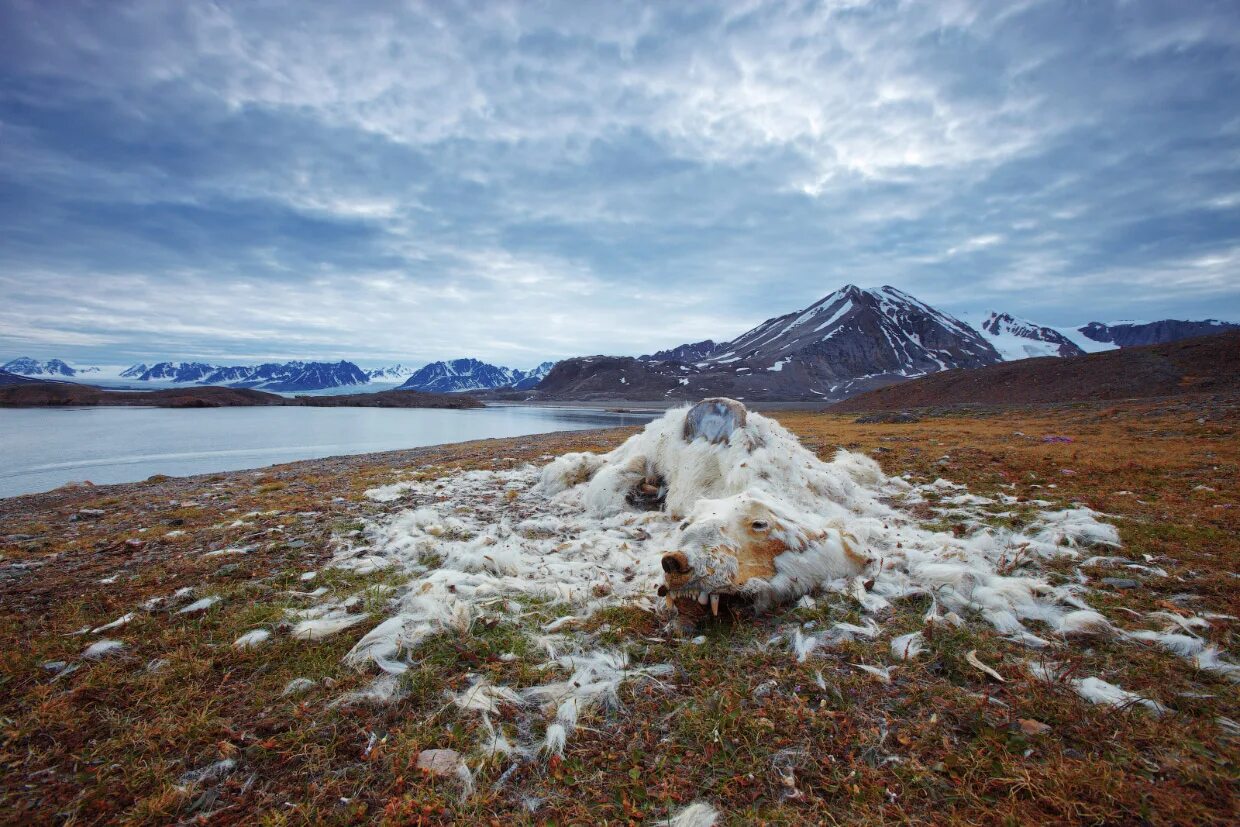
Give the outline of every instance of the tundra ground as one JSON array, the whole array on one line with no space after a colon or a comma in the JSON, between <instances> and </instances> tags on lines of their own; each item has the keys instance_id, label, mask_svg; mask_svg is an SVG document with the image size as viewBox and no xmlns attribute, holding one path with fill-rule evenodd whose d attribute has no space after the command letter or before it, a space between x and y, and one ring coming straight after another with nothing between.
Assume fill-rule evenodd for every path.
<instances>
[{"instance_id":1,"label":"tundra ground","mask_svg":"<svg viewBox=\"0 0 1240 827\"><path fill-rule=\"evenodd\" d=\"M471 750L478 740L478 718L446 702L465 665L510 686L540 681L525 662L499 656L528 649L527 630L508 623L437 635L413 653L402 699L384 706L335 703L371 680L341 663L367 623L317 643L292 639L280 623L311 589L364 597L355 609L379 617L392 573L348 574L327 567L335 542L399 503L371 503L362 492L405 477L536 462L568 450L607 450L632 432L617 430L478 442L432 449L303 462L254 471L55 492L0 501L0 820L11 824L656 823L693 801L709 801L728 823L1227 823L1236 811L1238 686L1160 649L1105 639L1064 646L1053 654L1076 674L1096 675L1168 707L1169 714L1088 704L1063 685L1036 682L1020 664L1034 655L979 622L928 636L926 654L897 664L888 683L854 665L892 665L888 635L818 651L803 663L768 639L791 626L861 618L847 602L822 600L813 608L783 608L755 620L708 622L695 638L673 634L646 612L619 606L593 618L598 640L626 650L634 664L671 663L676 671L665 679L625 684L622 708L584 718L563 759L473 758L475 790L465 797L456 779L427 777L415 764L422 749ZM889 474L909 473L915 482L944 477L982 495L1000 492L1067 505L1077 501L1111 516L1125 545L1117 554L1167 574L1091 567L1089 602L1114 618L1161 609L1176 614L1240 616L1240 402L1194 400L948 412L908 424L857 425L851 416L789 412L775 415L824 459L841 446L871 453ZM883 627L894 634L917 629L927 605L914 600L898 605ZM1234 658L1237 620L1217 616L1202 634ZM232 642L256 626L274 632L262 647L238 650ZM93 660L82 652L104 638L124 644ZM972 652L1004 678L1002 683L969 663ZM298 677L315 682L303 692L283 694ZM220 599L200 610L183 611L205 596ZM952 524L929 507L924 519ZM188 588L179 599L139 608ZM131 613L128 623L92 632Z\"/></svg>"}]
</instances>

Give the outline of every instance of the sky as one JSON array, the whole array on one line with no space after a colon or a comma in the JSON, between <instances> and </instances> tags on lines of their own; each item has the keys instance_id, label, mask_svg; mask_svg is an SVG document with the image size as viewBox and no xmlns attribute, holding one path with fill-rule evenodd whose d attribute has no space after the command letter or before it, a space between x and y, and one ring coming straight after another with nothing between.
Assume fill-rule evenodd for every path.
<instances>
[{"instance_id":1,"label":"sky","mask_svg":"<svg viewBox=\"0 0 1240 827\"><path fill-rule=\"evenodd\" d=\"M109 365L166 358L238 363L272 359L352 359L366 366L471 356L517 368L578 354L639 354L703 338L728 340L767 318L801 308L844 284L893 285L953 314L1002 310L1052 326L1130 318L1240 318L1240 4L1229 2L1035 2L1024 0L631 3L609 2L326 3L0 0L0 359L23 355Z\"/></svg>"}]
</instances>

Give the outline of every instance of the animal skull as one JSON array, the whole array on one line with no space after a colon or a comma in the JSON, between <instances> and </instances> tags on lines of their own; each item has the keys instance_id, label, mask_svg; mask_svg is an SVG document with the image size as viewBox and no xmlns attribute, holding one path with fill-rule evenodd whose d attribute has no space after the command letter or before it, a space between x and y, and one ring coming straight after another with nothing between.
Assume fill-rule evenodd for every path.
<instances>
[{"instance_id":1,"label":"animal skull","mask_svg":"<svg viewBox=\"0 0 1240 827\"><path fill-rule=\"evenodd\" d=\"M661 593L673 600L680 597L697 597L703 605L709 601L713 615L718 613L720 595L745 597L762 606L809 591L814 585L831 579L859 574L870 561L857 551L847 535L836 527L810 529L788 509L771 499L752 493L744 493L725 498L701 501L681 524L677 547L663 555L664 586Z\"/></svg>"}]
</instances>

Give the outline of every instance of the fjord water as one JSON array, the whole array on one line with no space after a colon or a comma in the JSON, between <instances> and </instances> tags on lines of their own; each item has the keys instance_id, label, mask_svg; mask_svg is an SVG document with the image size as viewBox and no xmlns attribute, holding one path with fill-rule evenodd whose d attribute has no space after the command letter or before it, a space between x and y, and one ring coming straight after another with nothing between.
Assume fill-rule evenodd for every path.
<instances>
[{"instance_id":1,"label":"fjord water","mask_svg":"<svg viewBox=\"0 0 1240 827\"><path fill-rule=\"evenodd\" d=\"M646 423L653 415L612 413L596 410L518 406L499 406L468 410L280 407L252 407L201 409L125 408L120 407L0 409L0 498L48 490L72 481L88 480L96 484L139 481L155 474L175 476L253 468L304 459L402 449L473 440Z\"/></svg>"}]
</instances>

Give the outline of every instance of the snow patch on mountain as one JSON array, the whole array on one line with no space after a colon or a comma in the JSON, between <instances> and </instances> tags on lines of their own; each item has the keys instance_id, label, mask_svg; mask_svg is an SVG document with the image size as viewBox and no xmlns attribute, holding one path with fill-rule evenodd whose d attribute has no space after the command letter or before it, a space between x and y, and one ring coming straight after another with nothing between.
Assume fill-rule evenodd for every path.
<instances>
[{"instance_id":1,"label":"snow patch on mountain","mask_svg":"<svg viewBox=\"0 0 1240 827\"><path fill-rule=\"evenodd\" d=\"M1084 351L1074 340L1053 328L1040 325L1007 313L992 312L979 319L966 317L1000 354L1005 361L1051 356L1057 357L1083 355Z\"/></svg>"}]
</instances>

